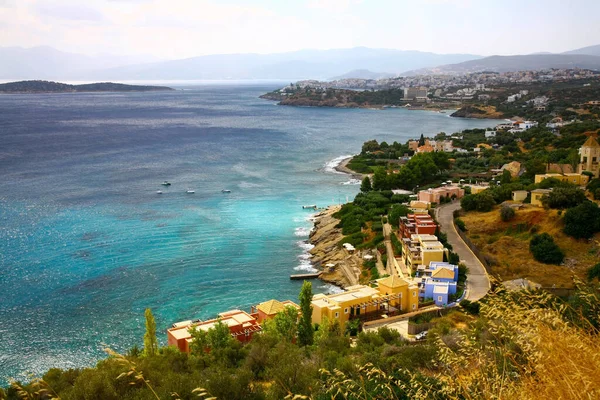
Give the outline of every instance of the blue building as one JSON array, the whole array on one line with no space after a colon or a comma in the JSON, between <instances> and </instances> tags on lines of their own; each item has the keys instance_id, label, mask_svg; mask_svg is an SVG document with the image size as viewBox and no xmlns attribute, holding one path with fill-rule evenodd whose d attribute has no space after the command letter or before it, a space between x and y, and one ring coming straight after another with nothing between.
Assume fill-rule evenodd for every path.
<instances>
[{"instance_id":1,"label":"blue building","mask_svg":"<svg viewBox=\"0 0 600 400\"><path fill-rule=\"evenodd\" d=\"M417 279L419 287L419 294L421 299L433 299L434 303L439 306L444 306L448 304L450 296L457 293L458 270L458 266L444 262L431 262L429 266L419 265L417 268Z\"/></svg>"}]
</instances>

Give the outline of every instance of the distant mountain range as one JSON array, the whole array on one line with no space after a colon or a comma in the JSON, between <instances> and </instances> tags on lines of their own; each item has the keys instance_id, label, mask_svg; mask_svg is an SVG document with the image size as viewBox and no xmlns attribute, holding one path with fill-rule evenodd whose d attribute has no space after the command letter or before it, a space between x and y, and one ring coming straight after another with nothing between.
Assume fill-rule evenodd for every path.
<instances>
[{"instance_id":1,"label":"distant mountain range","mask_svg":"<svg viewBox=\"0 0 600 400\"><path fill-rule=\"evenodd\" d=\"M30 79L73 80L146 80L223 80L264 79L281 80L358 78L374 79L404 75L435 73L457 73L487 70L502 72L516 70L577 67L593 69L600 69L600 45L583 48L559 54L540 53L520 56L499 56L483 57L471 54L438 54L425 52L359 47L347 49L309 50L272 54L233 54L209 55L177 60L161 61L149 56L135 57L123 57L104 55L94 57L64 52L45 46L26 49L15 47L0 47L0 79L9 80Z\"/></svg>"},{"instance_id":2,"label":"distant mountain range","mask_svg":"<svg viewBox=\"0 0 600 400\"><path fill-rule=\"evenodd\" d=\"M234 54L210 55L170 61L138 63L126 62L111 65L90 57L62 52L46 47L28 49L14 48L0 48L0 79L42 79L81 80L189 80L212 79L324 79L345 74L349 71L358 70L384 71L388 74L395 75L403 71L465 61L480 58L480 56L469 54L439 54L423 52L358 47L349 49L309 50L272 54Z\"/></svg>"},{"instance_id":3,"label":"distant mountain range","mask_svg":"<svg viewBox=\"0 0 600 400\"><path fill-rule=\"evenodd\" d=\"M432 68L426 68L404 72L404 76L428 74L455 74L485 71L504 72L524 70L536 70L554 68L580 68L596 70L600 70L600 45L596 45L556 54L546 52L542 52L526 55L502 56L493 56L476 59L454 64L442 65Z\"/></svg>"},{"instance_id":4,"label":"distant mountain range","mask_svg":"<svg viewBox=\"0 0 600 400\"><path fill-rule=\"evenodd\" d=\"M95 57L73 53L63 52L47 46L40 46L31 48L9 47L0 47L0 79L67 79L72 80L77 78L84 71L103 69L133 64L161 61L158 57L150 56L119 56L104 54Z\"/></svg>"}]
</instances>

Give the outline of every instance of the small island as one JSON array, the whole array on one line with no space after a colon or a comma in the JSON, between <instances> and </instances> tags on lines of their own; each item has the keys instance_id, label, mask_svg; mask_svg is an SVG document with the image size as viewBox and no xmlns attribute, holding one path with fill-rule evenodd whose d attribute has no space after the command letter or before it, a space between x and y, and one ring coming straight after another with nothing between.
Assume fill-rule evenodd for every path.
<instances>
[{"instance_id":1,"label":"small island","mask_svg":"<svg viewBox=\"0 0 600 400\"><path fill-rule=\"evenodd\" d=\"M74 85L63 83L50 81L36 80L30 80L26 81L22 81L0 84L0 93L24 94L29 93L66 93L89 92L138 92L161 91L170 91L175 89L164 86L130 85L117 83L107 82Z\"/></svg>"}]
</instances>

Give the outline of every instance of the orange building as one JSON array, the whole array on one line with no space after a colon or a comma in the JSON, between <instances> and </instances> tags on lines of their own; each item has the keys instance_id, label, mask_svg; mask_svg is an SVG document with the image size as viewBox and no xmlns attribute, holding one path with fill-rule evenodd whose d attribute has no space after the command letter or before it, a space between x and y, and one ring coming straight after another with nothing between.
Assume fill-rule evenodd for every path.
<instances>
[{"instance_id":1,"label":"orange building","mask_svg":"<svg viewBox=\"0 0 600 400\"><path fill-rule=\"evenodd\" d=\"M243 343L249 342L254 334L263 330L256 318L244 311L238 310L232 310L219 314L218 318L202 321L198 320L194 321L185 321L173 324L173 326L167 330L168 345L177 347L180 351L189 353L192 340L190 332L191 329L207 331L212 328L219 321L228 326L232 337Z\"/></svg>"},{"instance_id":2,"label":"orange building","mask_svg":"<svg viewBox=\"0 0 600 400\"><path fill-rule=\"evenodd\" d=\"M437 227L437 225L429 214L407 214L407 217L400 217L399 228L399 232L401 237L406 238L410 238L412 234L428 234L435 235Z\"/></svg>"}]
</instances>

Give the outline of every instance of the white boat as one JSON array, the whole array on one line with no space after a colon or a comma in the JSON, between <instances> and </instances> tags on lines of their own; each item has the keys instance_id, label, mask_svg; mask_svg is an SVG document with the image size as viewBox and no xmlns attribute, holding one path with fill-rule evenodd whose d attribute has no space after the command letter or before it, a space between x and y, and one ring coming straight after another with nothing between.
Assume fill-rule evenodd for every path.
<instances>
[{"instance_id":1,"label":"white boat","mask_svg":"<svg viewBox=\"0 0 600 400\"><path fill-rule=\"evenodd\" d=\"M171 184L170 182L166 181L165 181L161 184L164 186L170 186Z\"/></svg>"},{"instance_id":2,"label":"white boat","mask_svg":"<svg viewBox=\"0 0 600 400\"><path fill-rule=\"evenodd\" d=\"M157 193L158 194L162 194L163 192L161 190L157 190L156 194Z\"/></svg>"},{"instance_id":3,"label":"white boat","mask_svg":"<svg viewBox=\"0 0 600 400\"><path fill-rule=\"evenodd\" d=\"M221 192L224 193L231 193L231 190L227 189L222 189Z\"/></svg>"},{"instance_id":4,"label":"white boat","mask_svg":"<svg viewBox=\"0 0 600 400\"><path fill-rule=\"evenodd\" d=\"M317 207L317 205L303 205L302 208L305 209L316 209Z\"/></svg>"},{"instance_id":5,"label":"white boat","mask_svg":"<svg viewBox=\"0 0 600 400\"><path fill-rule=\"evenodd\" d=\"M195 192L194 190L190 189L189 189L185 192L188 194L194 194Z\"/></svg>"}]
</instances>

